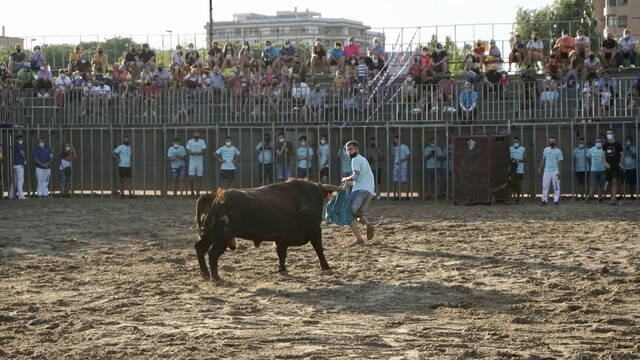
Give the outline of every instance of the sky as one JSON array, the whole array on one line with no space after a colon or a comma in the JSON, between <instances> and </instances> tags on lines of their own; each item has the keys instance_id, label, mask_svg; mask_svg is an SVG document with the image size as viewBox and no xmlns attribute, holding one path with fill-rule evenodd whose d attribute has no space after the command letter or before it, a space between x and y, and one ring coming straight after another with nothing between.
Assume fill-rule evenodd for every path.
<instances>
[{"instance_id":1,"label":"sky","mask_svg":"<svg viewBox=\"0 0 640 360\"><path fill-rule=\"evenodd\" d=\"M136 41L148 40L153 46L171 48L168 46L199 38L195 34L205 35L204 27L209 18L209 1L169 2L150 3L145 1L113 0L106 2L84 2L80 11L70 11L54 6L50 0L29 0L30 9L49 9L49 11L34 10L29 12L29 20L25 20L24 14L17 15L15 6L0 6L0 26L5 26L5 35L26 38L25 47L46 43L75 43L79 40L97 41L116 36L133 36ZM259 1L249 0L240 2L213 0L213 21L231 21L235 13L253 12L265 15L275 15L277 11L290 10L321 12L323 18L342 18L360 21L376 30L395 28L414 28L402 32L404 44L409 41L419 26L424 37L436 32L433 26L438 25L439 38L456 33L459 40L494 37L508 39L518 6L528 9L537 9L550 4L554 0L448 0L444 2L428 1L408 1L398 4L392 1L380 1L384 6L373 6L373 2L327 0L310 2L281 0ZM387 32L387 43L396 41L399 30ZM499 25L467 26L463 24L503 24ZM140 36L148 38L140 40Z\"/></svg>"}]
</instances>

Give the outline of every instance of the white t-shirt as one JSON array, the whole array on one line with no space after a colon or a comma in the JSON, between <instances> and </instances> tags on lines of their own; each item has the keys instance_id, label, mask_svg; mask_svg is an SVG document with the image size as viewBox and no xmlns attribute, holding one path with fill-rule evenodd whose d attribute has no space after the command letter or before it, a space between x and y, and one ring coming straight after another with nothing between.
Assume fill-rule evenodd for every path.
<instances>
[{"instance_id":1,"label":"white t-shirt","mask_svg":"<svg viewBox=\"0 0 640 360\"><path fill-rule=\"evenodd\" d=\"M273 164L273 145L270 144L270 148L266 149L263 149L264 144L263 142L259 142L256 147L256 150L260 150L258 157L258 162L261 164Z\"/></svg>"},{"instance_id":2,"label":"white t-shirt","mask_svg":"<svg viewBox=\"0 0 640 360\"><path fill-rule=\"evenodd\" d=\"M204 140L200 139L196 142L195 139L190 139L187 144L186 149L192 152L202 152L207 148L206 144ZM190 155L189 160L190 164L193 164L197 166L203 167L203 154L198 155Z\"/></svg>"},{"instance_id":3,"label":"white t-shirt","mask_svg":"<svg viewBox=\"0 0 640 360\"><path fill-rule=\"evenodd\" d=\"M314 153L312 148L308 146L300 146L297 150L297 156L300 157L305 157L309 158L313 156ZM298 168L305 169L311 168L311 162L306 159L302 159L304 160L298 160Z\"/></svg>"},{"instance_id":4,"label":"white t-shirt","mask_svg":"<svg viewBox=\"0 0 640 360\"><path fill-rule=\"evenodd\" d=\"M558 147L553 148L549 147L546 147L543 152L543 159L545 159L545 167L544 172L548 173L559 172L559 161L563 160L563 156L561 151Z\"/></svg>"},{"instance_id":5,"label":"white t-shirt","mask_svg":"<svg viewBox=\"0 0 640 360\"><path fill-rule=\"evenodd\" d=\"M322 170L325 166L324 167L325 162L327 163L326 167L330 167L329 166L330 148L328 144L326 143L323 145L319 145L317 155L318 153L318 169Z\"/></svg>"},{"instance_id":6,"label":"white t-shirt","mask_svg":"<svg viewBox=\"0 0 640 360\"><path fill-rule=\"evenodd\" d=\"M351 160L352 172L358 171L359 174L353 185L352 191L360 190L364 190L369 192L369 193L373 194L375 190L375 179L369 163L362 155L359 154L352 159Z\"/></svg>"}]
</instances>

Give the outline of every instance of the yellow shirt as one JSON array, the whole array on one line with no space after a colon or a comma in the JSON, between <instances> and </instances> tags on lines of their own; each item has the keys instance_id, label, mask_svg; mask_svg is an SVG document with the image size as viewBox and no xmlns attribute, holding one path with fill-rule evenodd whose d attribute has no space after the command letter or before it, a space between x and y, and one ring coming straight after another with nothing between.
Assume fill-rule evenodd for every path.
<instances>
[{"instance_id":1,"label":"yellow shirt","mask_svg":"<svg viewBox=\"0 0 640 360\"><path fill-rule=\"evenodd\" d=\"M78 61L80 60L81 52L78 52L74 51L70 53L69 58L69 62L74 64Z\"/></svg>"}]
</instances>

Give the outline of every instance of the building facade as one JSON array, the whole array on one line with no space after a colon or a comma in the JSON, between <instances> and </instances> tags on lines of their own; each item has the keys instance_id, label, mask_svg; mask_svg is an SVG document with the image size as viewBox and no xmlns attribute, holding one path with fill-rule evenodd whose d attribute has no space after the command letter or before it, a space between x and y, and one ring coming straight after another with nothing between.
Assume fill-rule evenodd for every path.
<instances>
[{"instance_id":1,"label":"building facade","mask_svg":"<svg viewBox=\"0 0 640 360\"><path fill-rule=\"evenodd\" d=\"M358 21L340 18L322 18L320 13L307 10L301 13L295 7L294 11L278 11L275 16L271 16L253 13L234 14L234 21L227 21L213 22L213 39L219 41L241 42L245 40L252 44L260 44L269 39L273 44L282 43L286 38L296 45L301 43L311 46L316 38L321 38L326 46L336 41L340 41L344 44L349 36L353 36L357 44L361 46L362 51L371 46L374 37L379 37L384 45L384 34L370 31L371 27ZM209 22L205 26L205 30L209 32Z\"/></svg>"},{"instance_id":2,"label":"building facade","mask_svg":"<svg viewBox=\"0 0 640 360\"><path fill-rule=\"evenodd\" d=\"M598 30L601 30L600 34L606 35L607 32L611 32L616 38L623 34L624 29L629 28L633 36L637 37L640 36L640 1L634 0L594 0L594 6L596 11L596 15L598 22Z\"/></svg>"}]
</instances>

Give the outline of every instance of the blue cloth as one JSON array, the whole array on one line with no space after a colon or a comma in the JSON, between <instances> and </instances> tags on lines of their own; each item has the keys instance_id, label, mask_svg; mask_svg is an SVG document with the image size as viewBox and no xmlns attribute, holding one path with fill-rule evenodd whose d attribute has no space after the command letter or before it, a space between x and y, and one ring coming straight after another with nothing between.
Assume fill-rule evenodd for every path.
<instances>
[{"instance_id":1,"label":"blue cloth","mask_svg":"<svg viewBox=\"0 0 640 360\"><path fill-rule=\"evenodd\" d=\"M37 147L34 152L34 158L40 162L41 163L45 164L51 161L53 157L53 153L51 149L49 148L43 148ZM36 164L36 167L41 167Z\"/></svg>"},{"instance_id":2,"label":"blue cloth","mask_svg":"<svg viewBox=\"0 0 640 360\"><path fill-rule=\"evenodd\" d=\"M21 155L20 152L24 150L24 144L20 144L17 140L14 145L14 165L26 165L26 158Z\"/></svg>"},{"instance_id":3,"label":"blue cloth","mask_svg":"<svg viewBox=\"0 0 640 360\"><path fill-rule=\"evenodd\" d=\"M354 215L349 203L350 191L351 193L350 186L344 191L340 191L336 193L326 205L325 220L327 224L334 223L339 226L347 225L351 223Z\"/></svg>"}]
</instances>

